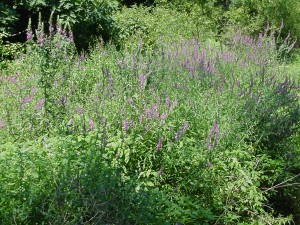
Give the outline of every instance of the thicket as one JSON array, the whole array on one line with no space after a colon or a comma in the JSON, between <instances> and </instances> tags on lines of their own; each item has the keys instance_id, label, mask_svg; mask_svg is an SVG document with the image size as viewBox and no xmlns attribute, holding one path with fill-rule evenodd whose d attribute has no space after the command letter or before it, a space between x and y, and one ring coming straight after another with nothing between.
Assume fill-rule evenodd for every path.
<instances>
[{"instance_id":1,"label":"thicket","mask_svg":"<svg viewBox=\"0 0 300 225\"><path fill-rule=\"evenodd\" d=\"M297 78L280 66L274 33L267 31L259 37L252 38L239 32L232 36L228 45L191 39L163 40L150 47L138 39L119 52L115 46L99 44L88 54L77 55L72 33L58 24L49 26L48 36L44 31L42 21L36 31L27 28L26 53L22 54L1 70L0 88L0 172L1 187L0 218L1 224L34 224L38 223L65 224L288 224L299 215L299 141L299 87ZM289 203L290 210L283 206L284 202Z\"/></svg>"},{"instance_id":2,"label":"thicket","mask_svg":"<svg viewBox=\"0 0 300 225\"><path fill-rule=\"evenodd\" d=\"M113 1L95 0L73 1L19 1L1 1L1 57L13 59L2 64L0 82L0 224L245 224L299 224L300 123L299 76L285 65L284 55L297 45L294 37L299 37L299 1L219 1L176 1L159 0L155 1ZM25 43L11 45L14 40L19 32ZM89 47L89 52L79 51Z\"/></svg>"},{"instance_id":3,"label":"thicket","mask_svg":"<svg viewBox=\"0 0 300 225\"><path fill-rule=\"evenodd\" d=\"M163 0L149 1L93 0L41 0L37 1L27 0L5 0L0 2L0 33L1 47L0 51L2 59L8 58L21 49L20 43L26 42L26 30L30 17L34 28L38 26L38 13L41 12L46 26L48 26L47 22L52 12L55 18L59 15L63 25L72 29L74 35L77 48L87 50L89 46L101 39L107 42L112 41L120 47L124 46L129 37L139 32L146 38L145 42L151 44L166 32L171 36L171 31L176 35L189 36L210 37L214 36L219 39L221 35L231 37L238 29L246 33L256 35L263 32L268 25L274 30L281 28L279 33L283 39L289 35L294 38L300 38L300 3L296 0L253 0L249 1L239 0L222 0L172 1ZM188 27L188 23L194 25Z\"/></svg>"}]
</instances>

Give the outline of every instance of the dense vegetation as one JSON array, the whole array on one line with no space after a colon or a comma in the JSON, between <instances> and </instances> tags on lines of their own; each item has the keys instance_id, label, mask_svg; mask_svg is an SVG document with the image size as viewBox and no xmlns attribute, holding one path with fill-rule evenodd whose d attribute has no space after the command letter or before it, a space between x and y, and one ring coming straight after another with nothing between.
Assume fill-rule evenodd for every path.
<instances>
[{"instance_id":1,"label":"dense vegetation","mask_svg":"<svg viewBox=\"0 0 300 225\"><path fill-rule=\"evenodd\" d=\"M216 224L291 224L300 222L300 136L299 59L296 38L300 36L300 5L297 0L205 1L117 1L91 0L75 1L18 0L0 2L1 22L0 129L0 224Z\"/></svg>"}]
</instances>

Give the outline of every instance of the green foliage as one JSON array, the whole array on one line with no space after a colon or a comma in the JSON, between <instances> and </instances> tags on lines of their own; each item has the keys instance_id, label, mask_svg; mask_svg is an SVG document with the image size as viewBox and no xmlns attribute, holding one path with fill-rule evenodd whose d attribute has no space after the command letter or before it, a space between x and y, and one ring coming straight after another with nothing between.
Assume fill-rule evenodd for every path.
<instances>
[{"instance_id":1,"label":"green foliage","mask_svg":"<svg viewBox=\"0 0 300 225\"><path fill-rule=\"evenodd\" d=\"M59 4L56 10L63 22L63 24L68 25L73 31L75 36L75 40L79 48L85 48L89 47L89 44L96 40L100 37L103 39L107 40L111 38L111 31L114 26L114 22L112 18L112 14L116 11L119 5L117 0L112 1L102 0L86 0L84 1L80 0L76 1L68 0L62 0Z\"/></svg>"},{"instance_id":2,"label":"green foliage","mask_svg":"<svg viewBox=\"0 0 300 225\"><path fill-rule=\"evenodd\" d=\"M7 33L0 33L0 66L7 64L5 63L5 59L6 60L12 59L14 55L20 54L23 48L23 44L19 43L10 43L6 41L4 41L2 40L10 35Z\"/></svg>"},{"instance_id":3,"label":"green foliage","mask_svg":"<svg viewBox=\"0 0 300 225\"><path fill-rule=\"evenodd\" d=\"M299 37L299 23L300 19L299 14L299 7L300 9L299 1L293 0L283 1L285 0L269 1L265 0L261 1L253 0L249 1L239 0L233 0L230 4L229 11L225 15L228 21L228 23L234 26L237 26L249 32L254 33L262 32L265 27L269 24L273 28L278 28L283 24L284 26L281 34L284 39L290 31L293 37Z\"/></svg>"},{"instance_id":4,"label":"green foliage","mask_svg":"<svg viewBox=\"0 0 300 225\"><path fill-rule=\"evenodd\" d=\"M281 212L272 200L285 185L294 187L293 192L286 189L282 192L295 196L299 193L295 185L299 171L299 114L298 85L280 65L274 36L262 35L255 39L237 32L225 46L211 41L202 42L191 38L187 32L183 38L162 37L159 41L160 30L156 32L152 23L158 25L152 14L185 15L163 7L151 10L144 7L134 7L130 9L125 8L118 22L125 27L120 34L136 24L131 31L140 30L142 35L152 34L148 37L142 37L146 42L146 49L142 40L137 40L118 51L115 46L99 44L88 54L76 55L71 33L58 24L57 30L48 36L43 31L43 23L39 24L34 37L28 40L26 53L14 60L2 71L0 95L0 177L1 181L0 193L4 200L0 204L0 218L2 223L28 223L81 224L86 223L105 224L287 224L292 220L290 215L280 216ZM152 21L135 20L137 12L143 12L146 18ZM127 23L122 16L126 12L133 17ZM129 41L130 32L123 39ZM294 155L294 160L289 158L290 153Z\"/></svg>"},{"instance_id":5,"label":"green foliage","mask_svg":"<svg viewBox=\"0 0 300 225\"><path fill-rule=\"evenodd\" d=\"M18 16L18 15L15 9L11 8L7 5L4 3L0 3L0 61L1 65L4 65L4 60L10 59L15 55L21 51L22 45L17 43L13 44L10 43L3 39L6 39L15 32L15 28L14 25L17 20Z\"/></svg>"},{"instance_id":6,"label":"green foliage","mask_svg":"<svg viewBox=\"0 0 300 225\"><path fill-rule=\"evenodd\" d=\"M85 223L100 224L112 223L121 224L129 224L133 217L137 223L142 219L145 223L152 221L149 217L151 210L147 207L151 200L154 205L158 194L152 193L134 192L134 181L123 182L119 171L110 167L102 156L101 143L101 136L95 133L86 137L80 136L70 136L62 138L55 137L51 138L42 137L37 141L24 142L17 145L9 142L0 146L1 158L1 185L0 220L2 224L20 223L29 224L38 223L71 224Z\"/></svg>"},{"instance_id":7,"label":"green foliage","mask_svg":"<svg viewBox=\"0 0 300 225\"><path fill-rule=\"evenodd\" d=\"M194 37L201 38L206 38L210 36L213 36L214 32L213 28L208 24L203 23L200 21L205 21L205 18L201 19L201 15L194 13L192 16L185 12L180 12L174 9L167 7L154 7L134 6L130 8L125 7L113 16L115 23L113 38L116 44L122 47L127 47L135 43L140 39L142 39L145 46L149 46L156 45L161 42L174 40L177 41L181 39L189 39Z\"/></svg>"},{"instance_id":8,"label":"green foliage","mask_svg":"<svg viewBox=\"0 0 300 225\"><path fill-rule=\"evenodd\" d=\"M13 26L16 21L18 17L18 15L15 9L11 8L6 4L4 3L0 3L0 33L3 33L15 31L13 30Z\"/></svg>"},{"instance_id":9,"label":"green foliage","mask_svg":"<svg viewBox=\"0 0 300 225\"><path fill-rule=\"evenodd\" d=\"M0 30L12 30L17 27L20 30L13 30L17 33L19 32L23 33L27 25L27 19L31 17L32 19L32 24L36 27L39 22L37 14L41 12L43 16L43 21L47 21L50 14L54 12L54 17L59 15L63 26L71 28L74 32L77 48L82 49L88 49L89 45L100 38L107 40L111 39L111 34L110 30L112 30L114 22L111 17L113 13L118 9L119 5L117 0L112 1L102 0L85 0L83 1L79 0L75 1L67 0L56 0L52 1L48 0L37 0L33 1L29 0L23 1L10 1L5 4L1 2L1 15Z\"/></svg>"}]
</instances>

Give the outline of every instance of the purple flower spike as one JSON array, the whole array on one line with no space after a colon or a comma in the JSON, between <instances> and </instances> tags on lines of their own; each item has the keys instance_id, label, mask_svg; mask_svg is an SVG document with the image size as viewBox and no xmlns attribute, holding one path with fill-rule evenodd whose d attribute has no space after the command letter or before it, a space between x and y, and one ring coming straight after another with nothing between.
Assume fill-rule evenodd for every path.
<instances>
[{"instance_id":1,"label":"purple flower spike","mask_svg":"<svg viewBox=\"0 0 300 225\"><path fill-rule=\"evenodd\" d=\"M175 138L174 138L176 141L180 139L179 138L183 135L183 130L182 132L181 130L177 132Z\"/></svg>"},{"instance_id":2,"label":"purple flower spike","mask_svg":"<svg viewBox=\"0 0 300 225\"><path fill-rule=\"evenodd\" d=\"M146 85L146 75L144 74L143 73L140 77L140 83L141 89L144 89Z\"/></svg>"},{"instance_id":3,"label":"purple flower spike","mask_svg":"<svg viewBox=\"0 0 300 225\"><path fill-rule=\"evenodd\" d=\"M215 143L219 140L220 131L219 130L219 126L217 120L216 122L215 120L214 125L210 131L207 139L207 146L209 150L214 147ZM211 141L211 140L213 136L213 141Z\"/></svg>"},{"instance_id":4,"label":"purple flower spike","mask_svg":"<svg viewBox=\"0 0 300 225\"><path fill-rule=\"evenodd\" d=\"M210 168L214 166L213 165L212 163L208 163L207 166L208 167Z\"/></svg>"},{"instance_id":5,"label":"purple flower spike","mask_svg":"<svg viewBox=\"0 0 300 225\"><path fill-rule=\"evenodd\" d=\"M67 98L65 97L64 96L61 100L61 105L64 107L65 106L67 102Z\"/></svg>"},{"instance_id":6,"label":"purple flower spike","mask_svg":"<svg viewBox=\"0 0 300 225\"><path fill-rule=\"evenodd\" d=\"M35 109L38 110L42 109L43 108L45 103L45 99L43 97L40 101L39 99L39 102L36 104Z\"/></svg>"},{"instance_id":7,"label":"purple flower spike","mask_svg":"<svg viewBox=\"0 0 300 225\"><path fill-rule=\"evenodd\" d=\"M134 105L132 104L134 103L132 98L131 97L128 101L130 105Z\"/></svg>"},{"instance_id":8,"label":"purple flower spike","mask_svg":"<svg viewBox=\"0 0 300 225\"><path fill-rule=\"evenodd\" d=\"M184 131L188 130L189 127L188 122L185 122L183 125L183 129Z\"/></svg>"},{"instance_id":9,"label":"purple flower spike","mask_svg":"<svg viewBox=\"0 0 300 225\"><path fill-rule=\"evenodd\" d=\"M158 141L155 151L156 152L158 152L160 148L161 150L162 146L162 140L161 137Z\"/></svg>"},{"instance_id":10,"label":"purple flower spike","mask_svg":"<svg viewBox=\"0 0 300 225\"><path fill-rule=\"evenodd\" d=\"M163 121L166 120L167 116L166 114L162 114L161 117L161 118Z\"/></svg>"},{"instance_id":11,"label":"purple flower spike","mask_svg":"<svg viewBox=\"0 0 300 225\"><path fill-rule=\"evenodd\" d=\"M24 104L27 104L31 102L33 100L32 96L25 96L22 100L23 105Z\"/></svg>"},{"instance_id":12,"label":"purple flower spike","mask_svg":"<svg viewBox=\"0 0 300 225\"><path fill-rule=\"evenodd\" d=\"M32 30L30 28L28 31L27 29L26 35L26 39L27 41L31 41L32 40L34 35L33 34Z\"/></svg>"},{"instance_id":13,"label":"purple flower spike","mask_svg":"<svg viewBox=\"0 0 300 225\"><path fill-rule=\"evenodd\" d=\"M0 129L4 129L5 128L5 124L3 120L1 118L0 121Z\"/></svg>"},{"instance_id":14,"label":"purple flower spike","mask_svg":"<svg viewBox=\"0 0 300 225\"><path fill-rule=\"evenodd\" d=\"M91 130L93 130L95 126L94 121L91 119L90 118L89 125Z\"/></svg>"},{"instance_id":15,"label":"purple flower spike","mask_svg":"<svg viewBox=\"0 0 300 225\"><path fill-rule=\"evenodd\" d=\"M122 122L123 128L126 132L127 131L129 130L129 123L126 121L124 121Z\"/></svg>"},{"instance_id":16,"label":"purple flower spike","mask_svg":"<svg viewBox=\"0 0 300 225\"><path fill-rule=\"evenodd\" d=\"M169 98L167 98L165 99L165 103L169 108L171 104L171 103Z\"/></svg>"}]
</instances>

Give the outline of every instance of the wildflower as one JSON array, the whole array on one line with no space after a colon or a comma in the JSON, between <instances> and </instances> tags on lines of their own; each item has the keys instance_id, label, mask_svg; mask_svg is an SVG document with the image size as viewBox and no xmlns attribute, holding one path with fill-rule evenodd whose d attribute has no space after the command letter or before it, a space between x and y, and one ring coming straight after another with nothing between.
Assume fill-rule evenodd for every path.
<instances>
[{"instance_id":1,"label":"wildflower","mask_svg":"<svg viewBox=\"0 0 300 225\"><path fill-rule=\"evenodd\" d=\"M82 115L84 111L84 110L79 107L77 107L75 111L80 115Z\"/></svg>"},{"instance_id":2,"label":"wildflower","mask_svg":"<svg viewBox=\"0 0 300 225\"><path fill-rule=\"evenodd\" d=\"M46 39L45 34L43 30L43 26L37 33L38 39L37 38L37 43L41 46L42 46L46 43Z\"/></svg>"},{"instance_id":3,"label":"wildflower","mask_svg":"<svg viewBox=\"0 0 300 225\"><path fill-rule=\"evenodd\" d=\"M39 99L39 102L36 104L35 109L38 110L42 109L43 108L45 103L45 99L43 97L40 101Z\"/></svg>"},{"instance_id":4,"label":"wildflower","mask_svg":"<svg viewBox=\"0 0 300 225\"><path fill-rule=\"evenodd\" d=\"M219 129L218 122L216 121L215 120L214 125L210 131L207 139L207 145L208 149L212 149L210 148L214 147L215 143L218 141L220 132ZM214 135L213 141L211 141L211 140L213 136Z\"/></svg>"},{"instance_id":5,"label":"wildflower","mask_svg":"<svg viewBox=\"0 0 300 225\"><path fill-rule=\"evenodd\" d=\"M129 123L126 121L124 121L122 122L123 128L126 132L127 131L129 130Z\"/></svg>"},{"instance_id":6,"label":"wildflower","mask_svg":"<svg viewBox=\"0 0 300 225\"><path fill-rule=\"evenodd\" d=\"M59 35L61 35L62 30L60 24L56 24L56 33Z\"/></svg>"},{"instance_id":7,"label":"wildflower","mask_svg":"<svg viewBox=\"0 0 300 225\"><path fill-rule=\"evenodd\" d=\"M27 41L31 41L32 40L34 35L33 34L31 27L31 17L29 20L28 26L26 32L26 39Z\"/></svg>"},{"instance_id":8,"label":"wildflower","mask_svg":"<svg viewBox=\"0 0 300 225\"><path fill-rule=\"evenodd\" d=\"M162 140L163 139L159 138L156 148L155 147L155 152L156 152L160 151L158 150L162 148Z\"/></svg>"},{"instance_id":9,"label":"wildflower","mask_svg":"<svg viewBox=\"0 0 300 225\"><path fill-rule=\"evenodd\" d=\"M140 77L140 85L142 89L144 89L146 84L146 78L145 74L142 74Z\"/></svg>"},{"instance_id":10,"label":"wildflower","mask_svg":"<svg viewBox=\"0 0 300 225\"><path fill-rule=\"evenodd\" d=\"M144 110L146 111L146 114L148 118L151 118L153 113L152 110L148 109Z\"/></svg>"},{"instance_id":11,"label":"wildflower","mask_svg":"<svg viewBox=\"0 0 300 225\"><path fill-rule=\"evenodd\" d=\"M130 120L130 126L133 127L135 126L135 124L134 120Z\"/></svg>"},{"instance_id":12,"label":"wildflower","mask_svg":"<svg viewBox=\"0 0 300 225\"><path fill-rule=\"evenodd\" d=\"M33 100L32 96L25 96L22 100L23 105L24 104L27 104L31 102Z\"/></svg>"},{"instance_id":13,"label":"wildflower","mask_svg":"<svg viewBox=\"0 0 300 225\"><path fill-rule=\"evenodd\" d=\"M133 99L131 97L128 101L130 105L133 105Z\"/></svg>"},{"instance_id":14,"label":"wildflower","mask_svg":"<svg viewBox=\"0 0 300 225\"><path fill-rule=\"evenodd\" d=\"M27 41L31 41L33 38L33 33L31 29L28 29L26 33L26 39Z\"/></svg>"},{"instance_id":15,"label":"wildflower","mask_svg":"<svg viewBox=\"0 0 300 225\"><path fill-rule=\"evenodd\" d=\"M120 59L117 59L116 63L118 64L116 65L121 65L121 63L122 63Z\"/></svg>"},{"instance_id":16,"label":"wildflower","mask_svg":"<svg viewBox=\"0 0 300 225\"><path fill-rule=\"evenodd\" d=\"M289 47L289 49L293 49L296 43L297 43L297 39L296 37L294 41Z\"/></svg>"},{"instance_id":17,"label":"wildflower","mask_svg":"<svg viewBox=\"0 0 300 225\"><path fill-rule=\"evenodd\" d=\"M93 130L95 126L94 121L91 119L90 118L89 125L91 130Z\"/></svg>"},{"instance_id":18,"label":"wildflower","mask_svg":"<svg viewBox=\"0 0 300 225\"><path fill-rule=\"evenodd\" d=\"M174 138L176 141L180 139L179 138L183 135L183 130L182 132L181 130L177 132L175 138Z\"/></svg>"},{"instance_id":19,"label":"wildflower","mask_svg":"<svg viewBox=\"0 0 300 225\"><path fill-rule=\"evenodd\" d=\"M183 126L183 130L186 131L189 127L188 122L184 122Z\"/></svg>"},{"instance_id":20,"label":"wildflower","mask_svg":"<svg viewBox=\"0 0 300 225\"><path fill-rule=\"evenodd\" d=\"M214 165L212 163L208 163L207 166L208 167L210 168Z\"/></svg>"},{"instance_id":21,"label":"wildflower","mask_svg":"<svg viewBox=\"0 0 300 225\"><path fill-rule=\"evenodd\" d=\"M1 118L0 121L0 129L1 129L5 128L5 124L3 120Z\"/></svg>"},{"instance_id":22,"label":"wildflower","mask_svg":"<svg viewBox=\"0 0 300 225\"><path fill-rule=\"evenodd\" d=\"M171 104L171 103L169 98L167 98L165 99L165 103L169 108Z\"/></svg>"},{"instance_id":23,"label":"wildflower","mask_svg":"<svg viewBox=\"0 0 300 225\"><path fill-rule=\"evenodd\" d=\"M51 38L53 36L54 28L50 20L49 23L49 33Z\"/></svg>"},{"instance_id":24,"label":"wildflower","mask_svg":"<svg viewBox=\"0 0 300 225\"><path fill-rule=\"evenodd\" d=\"M167 116L166 114L162 114L161 117L161 118L163 121L166 120Z\"/></svg>"},{"instance_id":25,"label":"wildflower","mask_svg":"<svg viewBox=\"0 0 300 225\"><path fill-rule=\"evenodd\" d=\"M140 124L143 120L143 115L140 115L139 118L139 119Z\"/></svg>"},{"instance_id":26,"label":"wildflower","mask_svg":"<svg viewBox=\"0 0 300 225\"><path fill-rule=\"evenodd\" d=\"M67 101L67 99L68 98L64 97L61 99L61 103L63 107L64 107Z\"/></svg>"},{"instance_id":27,"label":"wildflower","mask_svg":"<svg viewBox=\"0 0 300 225\"><path fill-rule=\"evenodd\" d=\"M39 90L35 87L31 89L31 95L35 95L38 91Z\"/></svg>"}]
</instances>

